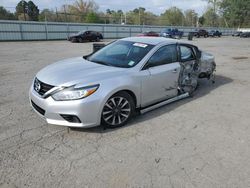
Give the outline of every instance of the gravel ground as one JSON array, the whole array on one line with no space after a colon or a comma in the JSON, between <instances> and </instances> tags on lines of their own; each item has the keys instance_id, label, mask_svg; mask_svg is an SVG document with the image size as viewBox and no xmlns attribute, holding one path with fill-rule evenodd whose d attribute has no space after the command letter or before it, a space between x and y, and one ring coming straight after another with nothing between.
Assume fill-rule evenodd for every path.
<instances>
[{"instance_id":1,"label":"gravel ground","mask_svg":"<svg viewBox=\"0 0 250 188\"><path fill-rule=\"evenodd\" d=\"M20 42L0 42L0 187L105 187L109 188L136 187L170 187L175 188L190 187L207 188L250 187L250 75L250 39L244 39L229 37L222 38L196 39L192 42L205 50L215 55L217 64L216 81L215 85L203 79L194 97L176 102L135 118L126 126L118 129L104 130L100 127L89 129L74 129L67 133L67 128L59 126L48 125L29 107L28 92L32 79L38 70L55 61L88 53L92 51L92 43L74 44L64 41Z\"/></svg>"}]
</instances>

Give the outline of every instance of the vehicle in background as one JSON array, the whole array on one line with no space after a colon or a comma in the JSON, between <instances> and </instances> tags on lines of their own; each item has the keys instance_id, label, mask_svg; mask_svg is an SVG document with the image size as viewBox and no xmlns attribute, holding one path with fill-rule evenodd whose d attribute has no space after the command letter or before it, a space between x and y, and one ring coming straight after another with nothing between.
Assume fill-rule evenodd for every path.
<instances>
[{"instance_id":1,"label":"vehicle in background","mask_svg":"<svg viewBox=\"0 0 250 188\"><path fill-rule=\"evenodd\" d=\"M164 37L169 38L179 39L182 38L182 37L184 33L183 31L180 31L176 28L165 28L167 29L163 29L161 32L160 36Z\"/></svg>"},{"instance_id":2,"label":"vehicle in background","mask_svg":"<svg viewBox=\"0 0 250 188\"><path fill-rule=\"evenodd\" d=\"M241 36L240 35L244 32L239 31L233 34L231 35L235 37Z\"/></svg>"},{"instance_id":3,"label":"vehicle in background","mask_svg":"<svg viewBox=\"0 0 250 188\"><path fill-rule=\"evenodd\" d=\"M150 32L144 32L137 35L138 36L148 36L155 37L159 37L159 34L153 31L148 31Z\"/></svg>"},{"instance_id":4,"label":"vehicle in background","mask_svg":"<svg viewBox=\"0 0 250 188\"><path fill-rule=\"evenodd\" d=\"M209 36L209 33L204 29L201 29L197 30L191 33L193 33L193 37L194 36L198 38L203 37L205 38Z\"/></svg>"},{"instance_id":5,"label":"vehicle in background","mask_svg":"<svg viewBox=\"0 0 250 188\"><path fill-rule=\"evenodd\" d=\"M124 125L132 118L136 111L143 113L178 100L182 99L194 94L198 84L199 78L213 78L213 73L216 67L214 56L201 50L197 46L172 39L168 39L161 37L131 37L118 40L107 45L98 51L82 57L78 57L65 60L49 65L37 73L30 88L30 103L34 110L50 124L54 124L72 127L93 127L101 124L111 128L118 127Z\"/></svg>"},{"instance_id":6,"label":"vehicle in background","mask_svg":"<svg viewBox=\"0 0 250 188\"><path fill-rule=\"evenodd\" d=\"M212 30L210 31L209 31L208 35L211 37L221 37L222 35L222 33L220 31L216 30Z\"/></svg>"},{"instance_id":7,"label":"vehicle in background","mask_svg":"<svg viewBox=\"0 0 250 188\"><path fill-rule=\"evenodd\" d=\"M246 38L250 37L250 32L244 32L240 34L241 39L242 38Z\"/></svg>"},{"instance_id":8,"label":"vehicle in background","mask_svg":"<svg viewBox=\"0 0 250 188\"><path fill-rule=\"evenodd\" d=\"M95 31L81 31L75 34L70 35L67 39L68 41L75 42L93 41L97 41L97 42L103 39L103 35L99 32Z\"/></svg>"}]
</instances>

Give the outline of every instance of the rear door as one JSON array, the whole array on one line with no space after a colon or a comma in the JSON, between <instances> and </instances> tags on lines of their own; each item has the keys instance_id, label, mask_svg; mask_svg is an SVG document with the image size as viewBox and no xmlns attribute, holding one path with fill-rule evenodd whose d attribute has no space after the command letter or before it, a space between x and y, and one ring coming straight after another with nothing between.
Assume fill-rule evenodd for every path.
<instances>
[{"instance_id":1,"label":"rear door","mask_svg":"<svg viewBox=\"0 0 250 188\"><path fill-rule=\"evenodd\" d=\"M176 96L178 92L178 81L180 70L180 65L178 61L177 48L178 47L174 44L170 45L167 45L160 48L150 57L148 61L143 68L142 71L146 71L148 75L143 78L141 82L141 106L144 107L157 102Z\"/></svg>"}]
</instances>

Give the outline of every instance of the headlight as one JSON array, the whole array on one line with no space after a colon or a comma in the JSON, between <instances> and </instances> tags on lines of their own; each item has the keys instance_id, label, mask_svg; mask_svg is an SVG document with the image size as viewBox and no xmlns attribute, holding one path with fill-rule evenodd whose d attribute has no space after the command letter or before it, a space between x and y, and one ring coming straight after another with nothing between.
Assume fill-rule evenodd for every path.
<instances>
[{"instance_id":1,"label":"headlight","mask_svg":"<svg viewBox=\"0 0 250 188\"><path fill-rule=\"evenodd\" d=\"M55 100L60 101L75 100L84 98L89 96L95 92L98 89L99 85L93 85L95 86L91 86L80 88L75 88L73 87L64 89L52 95L52 98Z\"/></svg>"}]
</instances>

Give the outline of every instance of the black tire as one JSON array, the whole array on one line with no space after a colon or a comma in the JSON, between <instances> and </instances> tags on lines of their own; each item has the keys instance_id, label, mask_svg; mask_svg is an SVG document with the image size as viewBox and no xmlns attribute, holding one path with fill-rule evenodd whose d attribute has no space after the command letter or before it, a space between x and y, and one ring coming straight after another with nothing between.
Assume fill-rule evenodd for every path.
<instances>
[{"instance_id":1,"label":"black tire","mask_svg":"<svg viewBox=\"0 0 250 188\"><path fill-rule=\"evenodd\" d=\"M98 35L96 38L96 42L99 42L100 41L100 37Z\"/></svg>"},{"instance_id":2,"label":"black tire","mask_svg":"<svg viewBox=\"0 0 250 188\"><path fill-rule=\"evenodd\" d=\"M71 41L73 43L77 42L78 40L76 38L72 38Z\"/></svg>"},{"instance_id":3,"label":"black tire","mask_svg":"<svg viewBox=\"0 0 250 188\"><path fill-rule=\"evenodd\" d=\"M115 128L123 126L129 121L134 114L135 110L135 103L132 97L126 92L122 92L124 91L117 93L110 97L106 102L103 108L101 116L101 124L108 128Z\"/></svg>"},{"instance_id":4,"label":"black tire","mask_svg":"<svg viewBox=\"0 0 250 188\"><path fill-rule=\"evenodd\" d=\"M79 37L78 42L82 43L84 41L82 40L84 39L80 38Z\"/></svg>"}]
</instances>

